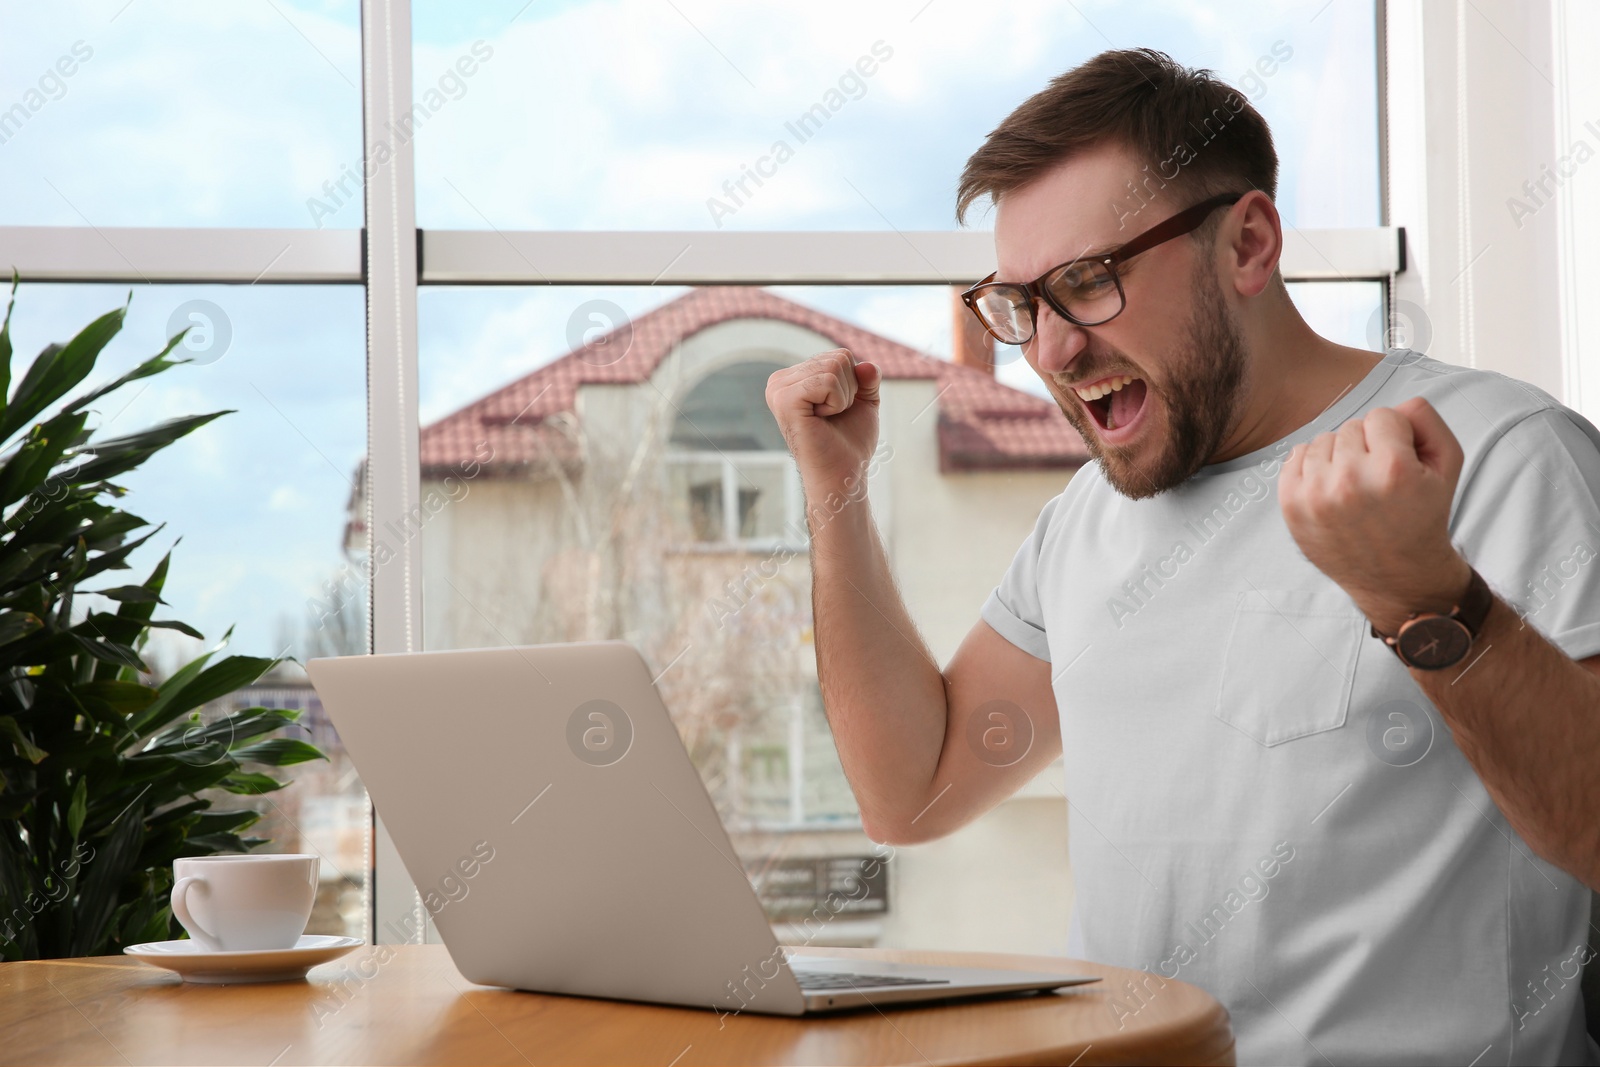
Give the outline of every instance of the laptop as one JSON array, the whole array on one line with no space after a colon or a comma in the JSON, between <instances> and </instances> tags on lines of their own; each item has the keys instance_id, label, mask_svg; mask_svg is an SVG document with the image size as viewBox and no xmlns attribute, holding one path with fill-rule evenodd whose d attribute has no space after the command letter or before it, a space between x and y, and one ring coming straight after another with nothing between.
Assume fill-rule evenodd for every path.
<instances>
[{"instance_id":1,"label":"laptop","mask_svg":"<svg viewBox=\"0 0 1600 1067\"><path fill-rule=\"evenodd\" d=\"M315 659L307 670L458 970L472 982L522 990L790 1016L876 1005L1044 991L1097 981L1098 977L869 961L781 946L640 654L627 642L609 642ZM835 913L824 905L804 927L818 937Z\"/></svg>"}]
</instances>

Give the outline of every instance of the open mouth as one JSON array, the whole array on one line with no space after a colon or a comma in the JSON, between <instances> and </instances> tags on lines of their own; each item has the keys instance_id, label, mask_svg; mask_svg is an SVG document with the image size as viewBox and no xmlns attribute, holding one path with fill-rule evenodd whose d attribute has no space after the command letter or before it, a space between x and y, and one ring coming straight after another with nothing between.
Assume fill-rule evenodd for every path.
<instances>
[{"instance_id":1,"label":"open mouth","mask_svg":"<svg viewBox=\"0 0 1600 1067\"><path fill-rule=\"evenodd\" d=\"M1148 391L1145 380L1131 375L1120 375L1105 378L1086 386L1075 386L1073 391L1083 403L1103 434L1123 437L1118 431L1130 431L1143 411Z\"/></svg>"}]
</instances>

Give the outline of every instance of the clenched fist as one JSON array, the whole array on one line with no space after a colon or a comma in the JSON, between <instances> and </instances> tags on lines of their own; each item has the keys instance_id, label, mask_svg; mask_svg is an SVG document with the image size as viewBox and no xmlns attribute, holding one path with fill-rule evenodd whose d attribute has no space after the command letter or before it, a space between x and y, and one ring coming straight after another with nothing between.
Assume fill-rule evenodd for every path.
<instances>
[{"instance_id":1,"label":"clenched fist","mask_svg":"<svg viewBox=\"0 0 1600 1067\"><path fill-rule=\"evenodd\" d=\"M796 460L802 479L811 488L831 489L859 476L875 449L878 427L880 370L876 365L857 361L847 349L835 349L774 373L769 379L764 396Z\"/></svg>"},{"instance_id":2,"label":"clenched fist","mask_svg":"<svg viewBox=\"0 0 1600 1067\"><path fill-rule=\"evenodd\" d=\"M1306 557L1346 591L1381 633L1392 634L1414 612L1450 610L1467 591L1471 567L1451 543L1448 526L1452 500L1463 462L1462 447L1436 410L1423 398L1413 398L1391 408L1378 408L1294 448L1285 461L1279 484L1280 505L1289 530Z\"/></svg>"}]
</instances>

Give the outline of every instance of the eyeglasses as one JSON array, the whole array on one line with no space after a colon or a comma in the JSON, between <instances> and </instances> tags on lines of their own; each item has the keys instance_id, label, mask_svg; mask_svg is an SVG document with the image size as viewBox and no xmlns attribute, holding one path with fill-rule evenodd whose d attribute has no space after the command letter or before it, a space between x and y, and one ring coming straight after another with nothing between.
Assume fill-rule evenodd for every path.
<instances>
[{"instance_id":1,"label":"eyeglasses","mask_svg":"<svg viewBox=\"0 0 1600 1067\"><path fill-rule=\"evenodd\" d=\"M1155 246L1197 229L1219 207L1235 204L1245 193L1226 193L1204 200L1160 223L1112 251L1098 255L1078 258L1053 268L1032 282L1024 284L993 282L994 273L962 293L962 299L993 337L1005 344L1022 345L1032 339L1036 332L1037 300L1041 299L1068 321L1080 326L1100 325L1120 314L1127 302L1116 266Z\"/></svg>"}]
</instances>

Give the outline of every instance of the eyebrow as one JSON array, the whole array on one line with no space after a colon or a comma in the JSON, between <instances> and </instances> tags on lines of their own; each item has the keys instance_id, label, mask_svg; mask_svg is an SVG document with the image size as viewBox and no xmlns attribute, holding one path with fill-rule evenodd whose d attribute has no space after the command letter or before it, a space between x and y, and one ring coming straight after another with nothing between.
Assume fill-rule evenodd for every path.
<instances>
[{"instance_id":1,"label":"eyebrow","mask_svg":"<svg viewBox=\"0 0 1600 1067\"><path fill-rule=\"evenodd\" d=\"M1040 274L1033 277L1037 278L1059 266L1079 260L1099 258L1115 251L1127 243L1127 241L1097 246L1092 246L1067 259L1057 261ZM997 283L1014 284L1022 284L1003 277L997 271L993 280Z\"/></svg>"}]
</instances>

